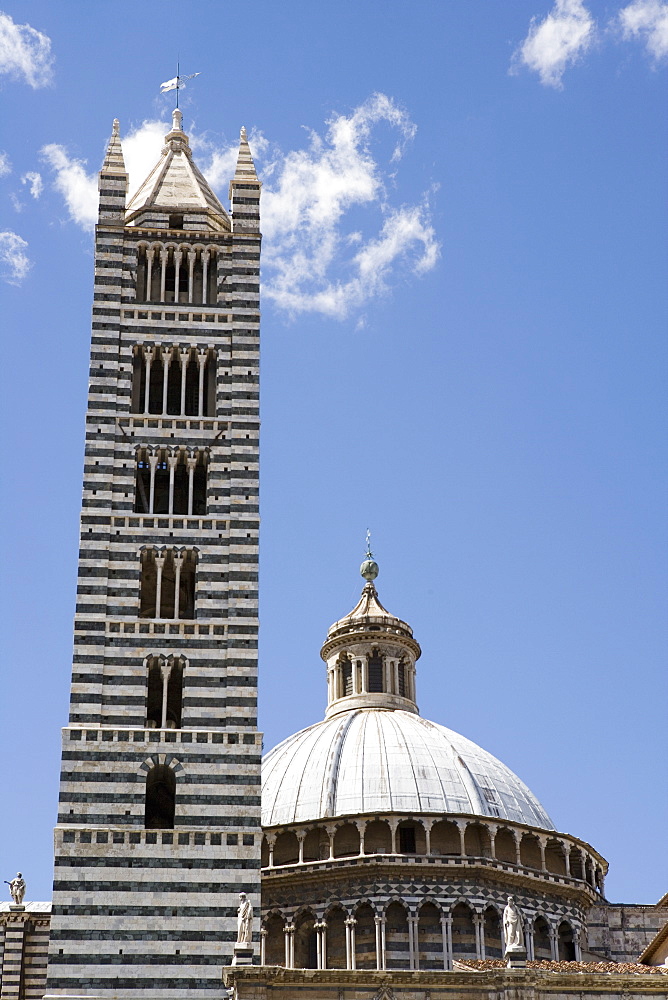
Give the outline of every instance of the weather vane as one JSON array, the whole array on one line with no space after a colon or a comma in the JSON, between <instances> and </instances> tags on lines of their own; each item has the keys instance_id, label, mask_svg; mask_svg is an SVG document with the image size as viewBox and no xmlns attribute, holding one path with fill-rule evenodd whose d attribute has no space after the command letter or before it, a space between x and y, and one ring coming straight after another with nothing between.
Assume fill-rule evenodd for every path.
<instances>
[{"instance_id":1,"label":"weather vane","mask_svg":"<svg viewBox=\"0 0 668 1000\"><path fill-rule=\"evenodd\" d=\"M160 93L164 94L176 89L176 106L178 109L179 103L179 90L185 89L185 82L201 74L199 72L184 76L180 76L180 65L177 60L177 75L173 78L160 84Z\"/></svg>"},{"instance_id":2,"label":"weather vane","mask_svg":"<svg viewBox=\"0 0 668 1000\"><path fill-rule=\"evenodd\" d=\"M367 529L366 534L366 557L373 560L373 554L370 547L371 533L370 529Z\"/></svg>"}]
</instances>

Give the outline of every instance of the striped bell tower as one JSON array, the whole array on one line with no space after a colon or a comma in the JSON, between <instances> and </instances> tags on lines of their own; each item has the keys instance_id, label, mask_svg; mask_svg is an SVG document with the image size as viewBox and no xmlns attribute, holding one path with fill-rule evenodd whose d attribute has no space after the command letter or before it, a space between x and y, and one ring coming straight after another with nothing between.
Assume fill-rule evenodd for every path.
<instances>
[{"instance_id":1,"label":"striped bell tower","mask_svg":"<svg viewBox=\"0 0 668 1000\"><path fill-rule=\"evenodd\" d=\"M260 253L259 210L260 186L243 129L228 214L196 166L177 109L158 163L130 201L117 120L100 175L89 388L70 716L63 740L47 997L184 998L211 996L234 952L240 891L246 893L254 909L253 941L259 940L260 874L260 736L256 724L258 612L259 263Z\"/></svg>"}]
</instances>

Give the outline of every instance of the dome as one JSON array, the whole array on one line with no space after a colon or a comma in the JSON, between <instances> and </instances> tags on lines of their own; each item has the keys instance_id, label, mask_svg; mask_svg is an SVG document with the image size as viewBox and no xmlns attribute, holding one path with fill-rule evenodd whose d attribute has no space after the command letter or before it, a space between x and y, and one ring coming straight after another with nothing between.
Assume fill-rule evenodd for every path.
<instances>
[{"instance_id":1,"label":"dome","mask_svg":"<svg viewBox=\"0 0 668 1000\"><path fill-rule=\"evenodd\" d=\"M525 824L549 830L555 829L547 813L525 784L500 761L464 737L411 711L365 708L338 713L287 738L264 757L262 769L262 825L268 827L348 816L394 812L416 814L470 814Z\"/></svg>"}]
</instances>

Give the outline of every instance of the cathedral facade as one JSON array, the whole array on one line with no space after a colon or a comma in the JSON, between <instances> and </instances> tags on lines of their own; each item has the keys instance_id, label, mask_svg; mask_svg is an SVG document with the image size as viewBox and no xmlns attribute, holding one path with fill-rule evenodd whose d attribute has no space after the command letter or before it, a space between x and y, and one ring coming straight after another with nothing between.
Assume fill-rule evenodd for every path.
<instances>
[{"instance_id":1,"label":"cathedral facade","mask_svg":"<svg viewBox=\"0 0 668 1000\"><path fill-rule=\"evenodd\" d=\"M261 766L261 735L257 730L260 185L243 128L227 211L197 168L177 109L158 164L130 198L117 121L100 174L90 372L70 714L63 739L53 901L0 904L0 998L178 999L235 997L239 1000L428 1000L465 995L533 1000L540 996L666 997L667 978L646 964L668 913L666 906L613 906L605 897L606 860L587 841L555 829L546 810L518 776L481 747L418 713L418 663L421 650L409 624L384 609L375 586L379 569L370 552L362 565L363 589L357 607L331 626L321 651L328 702L325 718L271 749ZM509 940L508 907L518 915Z\"/></svg>"}]
</instances>

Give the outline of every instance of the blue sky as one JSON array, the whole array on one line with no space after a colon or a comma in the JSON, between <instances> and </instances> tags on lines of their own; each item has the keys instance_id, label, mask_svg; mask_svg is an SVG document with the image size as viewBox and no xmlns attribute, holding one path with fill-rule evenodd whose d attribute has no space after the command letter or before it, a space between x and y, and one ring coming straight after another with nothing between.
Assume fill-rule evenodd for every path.
<instances>
[{"instance_id":1,"label":"blue sky","mask_svg":"<svg viewBox=\"0 0 668 1000\"><path fill-rule=\"evenodd\" d=\"M4 339L3 640L1 878L23 870L31 898L50 899L52 834L56 814L60 727L67 719L92 289L91 204L111 121L117 116L137 181L157 156L174 95L159 96L159 84L173 75L178 54L183 73L201 73L181 94L182 110L200 164L225 199L231 149L245 124L264 180L263 353L262 357L261 718L266 747L323 716L326 688L319 650L328 626L356 602L365 530L372 528L382 602L412 625L424 651L417 670L421 713L462 733L502 759L532 788L559 828L592 843L611 863L607 895L614 901L654 903L665 891L666 519L665 65L668 53L668 5L661 1L417 0L256 3L52 3L27 1L6 4L1 18L0 259Z\"/></svg>"}]
</instances>

